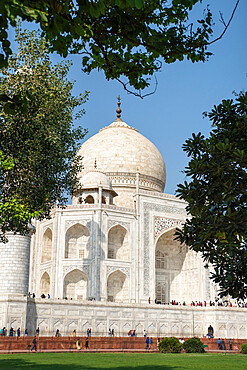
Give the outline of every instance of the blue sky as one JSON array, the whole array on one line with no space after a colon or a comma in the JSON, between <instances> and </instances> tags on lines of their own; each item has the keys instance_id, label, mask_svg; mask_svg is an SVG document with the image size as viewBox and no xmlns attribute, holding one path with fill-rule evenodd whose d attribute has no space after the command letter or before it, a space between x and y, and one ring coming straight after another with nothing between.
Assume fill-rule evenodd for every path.
<instances>
[{"instance_id":1,"label":"blue sky","mask_svg":"<svg viewBox=\"0 0 247 370\"><path fill-rule=\"evenodd\" d=\"M154 143L161 153L165 161L167 170L167 182L164 193L174 194L178 184L184 181L185 177L182 172L188 160L182 149L182 144L191 136L192 132L201 132L207 135L210 129L210 122L202 117L202 112L210 110L215 104L219 104L222 99L233 97L232 91L238 92L246 89L247 75L247 0L240 0L239 6L231 24L224 37L208 49L213 53L208 62L194 64L187 61L179 62L169 65L163 65L162 72L157 74L158 86L156 93L142 100L132 95L126 93L118 82L114 81L107 82L102 72L94 72L89 75L83 74L80 67L81 56L72 56L73 64L68 78L76 80L74 91L77 94L86 90L90 91L89 101L84 106L86 113L79 123L89 131L86 139L97 133L101 128L113 122L116 116L116 98L120 93L122 102L122 119L128 124L135 127L145 136ZM196 18L201 16L203 8L209 3L213 14L215 23L214 32L215 38L223 31L223 26L219 21L219 9L223 12L226 21L228 20L235 4L235 0L208 0L201 5L197 6L192 15ZM59 60L54 55L53 60Z\"/></svg>"}]
</instances>

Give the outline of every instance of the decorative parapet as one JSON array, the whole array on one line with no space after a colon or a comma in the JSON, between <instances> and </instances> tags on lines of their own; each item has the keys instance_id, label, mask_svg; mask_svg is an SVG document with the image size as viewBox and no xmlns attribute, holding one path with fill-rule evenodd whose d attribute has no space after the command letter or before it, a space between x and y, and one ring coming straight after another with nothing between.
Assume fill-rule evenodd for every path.
<instances>
[{"instance_id":1,"label":"decorative parapet","mask_svg":"<svg viewBox=\"0 0 247 370\"><path fill-rule=\"evenodd\" d=\"M119 185L126 185L130 186L131 185L136 186L136 174L127 172L106 172L105 174L109 177L112 183L113 187ZM163 181L152 176L144 175L140 173L139 176L139 186L148 188L152 188L154 191L161 192L163 191L165 184Z\"/></svg>"}]
</instances>

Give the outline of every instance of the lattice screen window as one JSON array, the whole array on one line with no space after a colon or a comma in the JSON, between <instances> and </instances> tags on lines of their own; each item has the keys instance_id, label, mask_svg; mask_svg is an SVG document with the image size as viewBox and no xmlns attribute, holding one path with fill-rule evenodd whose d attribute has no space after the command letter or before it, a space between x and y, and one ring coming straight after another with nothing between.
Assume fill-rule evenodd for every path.
<instances>
[{"instance_id":1,"label":"lattice screen window","mask_svg":"<svg viewBox=\"0 0 247 370\"><path fill-rule=\"evenodd\" d=\"M157 302L160 302L161 304L165 304L165 287L161 285L157 285L156 290L156 296Z\"/></svg>"},{"instance_id":2,"label":"lattice screen window","mask_svg":"<svg viewBox=\"0 0 247 370\"><path fill-rule=\"evenodd\" d=\"M164 269L165 267L165 254L160 251L156 251L155 256L155 267L157 268Z\"/></svg>"},{"instance_id":3,"label":"lattice screen window","mask_svg":"<svg viewBox=\"0 0 247 370\"><path fill-rule=\"evenodd\" d=\"M79 257L80 259L84 259L85 252L84 249L79 249Z\"/></svg>"},{"instance_id":4,"label":"lattice screen window","mask_svg":"<svg viewBox=\"0 0 247 370\"><path fill-rule=\"evenodd\" d=\"M108 300L109 302L113 302L114 301L113 296L108 295Z\"/></svg>"},{"instance_id":5,"label":"lattice screen window","mask_svg":"<svg viewBox=\"0 0 247 370\"><path fill-rule=\"evenodd\" d=\"M77 300L83 300L83 295L77 295Z\"/></svg>"},{"instance_id":6,"label":"lattice screen window","mask_svg":"<svg viewBox=\"0 0 247 370\"><path fill-rule=\"evenodd\" d=\"M114 259L114 250L113 249L109 249L108 252L108 258L113 259Z\"/></svg>"}]
</instances>

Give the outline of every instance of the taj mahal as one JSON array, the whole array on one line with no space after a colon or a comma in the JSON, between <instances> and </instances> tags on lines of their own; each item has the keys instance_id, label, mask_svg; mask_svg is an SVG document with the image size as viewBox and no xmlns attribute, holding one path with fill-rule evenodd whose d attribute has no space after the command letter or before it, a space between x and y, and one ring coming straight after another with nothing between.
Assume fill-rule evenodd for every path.
<instances>
[{"instance_id":1,"label":"taj mahal","mask_svg":"<svg viewBox=\"0 0 247 370\"><path fill-rule=\"evenodd\" d=\"M54 207L50 219L33 222L29 235L24 236L8 234L8 243L0 246L0 261L2 267L0 271L0 326L26 328L33 334L38 326L42 335L50 335L58 329L62 335L69 335L74 329L84 334L89 326L95 335L105 335L110 327L118 335L125 335L133 328L139 336L145 329L150 336L202 336L206 334L208 326L212 325L216 335L221 337L246 338L247 316L246 308L233 307L209 306L209 302L217 300L217 288L210 278L210 267L205 267L200 255L174 239L174 233L189 216L186 212L186 203L173 195L165 194L166 172L164 160L156 146L135 129L122 121L119 101L115 121L84 142L78 152L82 159L82 169L79 175L79 188L72 198L72 204L64 208ZM206 302L202 307L191 307L191 301ZM168 304L173 300L177 301L176 305Z\"/></svg>"}]
</instances>

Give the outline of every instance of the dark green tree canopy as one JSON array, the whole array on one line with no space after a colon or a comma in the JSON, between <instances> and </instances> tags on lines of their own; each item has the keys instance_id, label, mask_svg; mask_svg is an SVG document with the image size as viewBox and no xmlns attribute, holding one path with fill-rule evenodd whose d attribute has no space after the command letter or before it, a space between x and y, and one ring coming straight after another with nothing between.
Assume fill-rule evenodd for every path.
<instances>
[{"instance_id":1,"label":"dark green tree canopy","mask_svg":"<svg viewBox=\"0 0 247 370\"><path fill-rule=\"evenodd\" d=\"M19 46L18 54L9 58L8 67L2 70L0 76L0 89L2 93L10 97L14 96L24 103L20 107L14 103L8 101L0 105L0 150L1 154L0 189L0 198L2 206L1 223L1 234L7 231L26 232L27 219L34 215L40 218L47 217L54 203L65 204L67 199L66 194L72 194L77 185L76 174L80 168L79 157L74 157L86 132L81 128L73 129L73 122L82 116L81 104L87 99L87 93L74 98L72 92L73 84L66 79L71 62L64 62L54 65L50 62L47 42L38 36L36 32L31 32L18 30L17 39ZM23 217L13 219L13 210L6 207L12 203L21 205L23 212ZM9 160L11 165L5 165Z\"/></svg>"},{"instance_id":2,"label":"dark green tree canopy","mask_svg":"<svg viewBox=\"0 0 247 370\"><path fill-rule=\"evenodd\" d=\"M214 266L213 280L219 284L221 296L230 295L235 298L247 298L247 169L247 93L243 92L237 96L236 101L230 100L224 100L207 115L213 124L213 130L207 139L200 133L187 140L183 147L190 159L189 163L185 170L186 175L191 179L178 187L177 194L188 202L187 209L192 218L186 220L182 230L177 232L180 241L184 242L194 250L201 253L206 263L210 263Z\"/></svg>"},{"instance_id":3,"label":"dark green tree canopy","mask_svg":"<svg viewBox=\"0 0 247 370\"><path fill-rule=\"evenodd\" d=\"M205 61L210 53L206 50L211 35L213 22L210 10L206 9L201 19L193 26L190 20L190 13L193 7L203 0L154 0L150 1L138 0L40 0L33 1L29 0L6 0L0 3L1 22L0 39L4 51L0 56L0 65L4 64L11 52L7 31L9 22L12 26L16 26L16 20L18 16L24 20L37 22L51 45L51 50L56 51L65 57L70 53L82 54L82 71L89 73L94 69L103 70L107 79L118 79L126 88L127 84L139 91L150 85L150 78L161 66L162 61L170 63L186 58L192 62Z\"/></svg>"}]
</instances>

